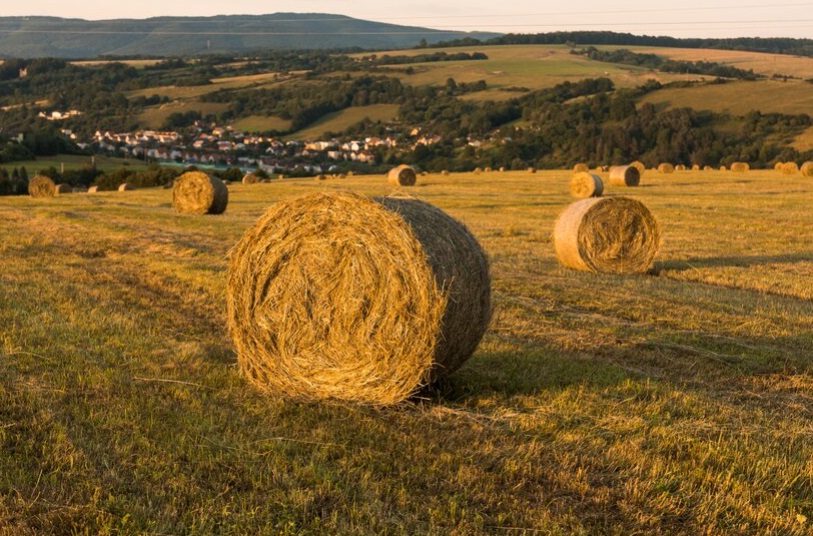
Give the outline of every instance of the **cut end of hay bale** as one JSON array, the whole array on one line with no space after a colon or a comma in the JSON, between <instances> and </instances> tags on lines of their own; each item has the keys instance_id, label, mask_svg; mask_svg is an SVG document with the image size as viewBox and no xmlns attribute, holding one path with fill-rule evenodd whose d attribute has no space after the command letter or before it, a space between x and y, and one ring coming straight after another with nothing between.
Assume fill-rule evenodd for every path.
<instances>
[{"instance_id":1,"label":"cut end of hay bale","mask_svg":"<svg viewBox=\"0 0 813 536\"><path fill-rule=\"evenodd\" d=\"M813 161L807 161L802 164L802 165L800 169L801 174L806 177L812 177L813 175Z\"/></svg>"},{"instance_id":2,"label":"cut end of hay bale","mask_svg":"<svg viewBox=\"0 0 813 536\"><path fill-rule=\"evenodd\" d=\"M393 186L411 186L415 185L417 179L417 175L415 171L411 166L405 165L400 165L390 170L387 175L387 183Z\"/></svg>"},{"instance_id":3,"label":"cut end of hay bale","mask_svg":"<svg viewBox=\"0 0 813 536\"><path fill-rule=\"evenodd\" d=\"M73 193L73 187L68 184L64 183L62 183L55 186L55 194L58 195L63 195Z\"/></svg>"},{"instance_id":4,"label":"cut end of hay bale","mask_svg":"<svg viewBox=\"0 0 813 536\"><path fill-rule=\"evenodd\" d=\"M579 198L600 197L603 193L604 188L602 179L597 175L586 172L580 172L573 175L570 182L570 194L574 197Z\"/></svg>"},{"instance_id":5,"label":"cut end of hay bale","mask_svg":"<svg viewBox=\"0 0 813 536\"><path fill-rule=\"evenodd\" d=\"M568 206L560 215L555 223L554 242L557 258L563 266L584 271L624 274L644 273L649 269L660 246L660 232L658 224L648 209L639 201L625 197L612 197L583 199Z\"/></svg>"},{"instance_id":6,"label":"cut end of hay bale","mask_svg":"<svg viewBox=\"0 0 813 536\"><path fill-rule=\"evenodd\" d=\"M251 173L246 173L242 178L242 184L256 184L260 182L258 177L255 175Z\"/></svg>"},{"instance_id":7,"label":"cut end of hay bale","mask_svg":"<svg viewBox=\"0 0 813 536\"><path fill-rule=\"evenodd\" d=\"M177 212L187 214L222 214L226 209L228 202L228 189L219 178L211 176L201 171L188 171L179 176L174 183L172 200L173 206Z\"/></svg>"},{"instance_id":8,"label":"cut end of hay bale","mask_svg":"<svg viewBox=\"0 0 813 536\"><path fill-rule=\"evenodd\" d=\"M230 251L227 287L228 325L237 350L239 367L249 381L264 392L302 399L334 399L384 405L400 402L425 385L457 369L475 350L490 319L490 281L487 260L475 238L463 225L431 205L414 199L390 198L372 199L345 192L320 192L273 205Z\"/></svg>"},{"instance_id":9,"label":"cut end of hay bale","mask_svg":"<svg viewBox=\"0 0 813 536\"><path fill-rule=\"evenodd\" d=\"M53 197L56 192L56 186L52 179L43 175L37 175L29 180L28 191L30 196L39 198L46 197Z\"/></svg>"},{"instance_id":10,"label":"cut end of hay bale","mask_svg":"<svg viewBox=\"0 0 813 536\"><path fill-rule=\"evenodd\" d=\"M629 165L636 168L639 172L639 175L643 175L646 170L646 166L641 162L636 160L636 161L631 162Z\"/></svg>"},{"instance_id":11,"label":"cut end of hay bale","mask_svg":"<svg viewBox=\"0 0 813 536\"><path fill-rule=\"evenodd\" d=\"M119 185L118 190L119 191L131 191L136 189L136 188L133 184L129 183L123 183Z\"/></svg>"},{"instance_id":12,"label":"cut end of hay bale","mask_svg":"<svg viewBox=\"0 0 813 536\"><path fill-rule=\"evenodd\" d=\"M640 173L638 168L631 165L626 166L614 166L610 168L610 177L609 175L610 184L616 186L623 186L634 187L639 185L640 181Z\"/></svg>"}]
</instances>

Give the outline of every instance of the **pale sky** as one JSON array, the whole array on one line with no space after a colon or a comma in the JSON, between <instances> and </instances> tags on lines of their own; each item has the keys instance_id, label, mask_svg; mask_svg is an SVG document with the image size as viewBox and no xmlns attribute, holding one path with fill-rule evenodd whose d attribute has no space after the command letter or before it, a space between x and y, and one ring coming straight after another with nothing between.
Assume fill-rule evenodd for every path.
<instances>
[{"instance_id":1,"label":"pale sky","mask_svg":"<svg viewBox=\"0 0 813 536\"><path fill-rule=\"evenodd\" d=\"M453 30L528 33L581 30L627 32L639 35L668 35L676 37L790 37L813 38L813 1L749 0L714 2L695 0L653 2L649 0L628 0L617 2L586 0L579 2L541 2L537 0L445 0L441 1L413 0L295 0L290 1L246 0L227 2L220 0L148 0L124 1L70 0L58 2L54 0L29 0L16 2L3 1L0 16L24 16L41 15L98 20L122 18L142 19L158 16L204 17L218 15L289 13L319 13L344 15L356 18L403 25Z\"/></svg>"}]
</instances>

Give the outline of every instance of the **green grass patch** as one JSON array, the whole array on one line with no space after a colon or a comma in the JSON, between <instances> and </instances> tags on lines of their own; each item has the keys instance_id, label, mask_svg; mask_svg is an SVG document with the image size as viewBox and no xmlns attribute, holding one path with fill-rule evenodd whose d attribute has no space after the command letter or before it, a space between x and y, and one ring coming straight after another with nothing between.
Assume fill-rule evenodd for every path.
<instances>
[{"instance_id":1,"label":"green grass patch","mask_svg":"<svg viewBox=\"0 0 813 536\"><path fill-rule=\"evenodd\" d=\"M378 121L387 122L397 118L399 106L392 104L379 104L367 106L352 107L336 112L327 114L306 128L286 136L286 139L312 140L321 138L327 132L341 132L367 118L374 122Z\"/></svg>"},{"instance_id":2,"label":"green grass patch","mask_svg":"<svg viewBox=\"0 0 813 536\"><path fill-rule=\"evenodd\" d=\"M246 132L263 132L275 130L278 131L285 131L289 129L291 124L291 120L286 120L278 117L268 116L248 116L250 117L241 118L233 122L232 126L238 130Z\"/></svg>"}]
</instances>

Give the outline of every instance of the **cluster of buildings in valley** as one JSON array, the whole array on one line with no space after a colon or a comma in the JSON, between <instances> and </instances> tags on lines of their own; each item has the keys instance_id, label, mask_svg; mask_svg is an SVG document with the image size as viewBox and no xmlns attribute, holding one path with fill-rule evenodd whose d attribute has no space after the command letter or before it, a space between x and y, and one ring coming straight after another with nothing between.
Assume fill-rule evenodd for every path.
<instances>
[{"instance_id":1,"label":"cluster of buildings in valley","mask_svg":"<svg viewBox=\"0 0 813 536\"><path fill-rule=\"evenodd\" d=\"M228 127L201 124L196 124L195 134L181 134L177 132L148 130L122 133L98 130L90 141L81 141L69 130L63 130L63 134L73 139L80 147L109 155L158 162L171 162L188 165L238 166L244 168L261 168L270 173L290 172L298 167L308 173L321 173L340 163L352 162L362 165L374 165L377 152L398 146L399 142L395 136L371 137L348 141L331 140L309 141L286 140L243 133ZM440 138L421 136L419 131L413 131L408 142L409 146L437 143Z\"/></svg>"}]
</instances>

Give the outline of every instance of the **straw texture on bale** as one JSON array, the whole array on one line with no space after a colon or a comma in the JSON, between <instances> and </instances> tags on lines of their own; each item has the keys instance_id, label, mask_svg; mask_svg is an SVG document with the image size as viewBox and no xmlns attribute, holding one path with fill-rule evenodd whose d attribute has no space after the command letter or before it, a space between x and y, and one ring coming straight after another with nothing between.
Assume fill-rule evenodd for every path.
<instances>
[{"instance_id":1,"label":"straw texture on bale","mask_svg":"<svg viewBox=\"0 0 813 536\"><path fill-rule=\"evenodd\" d=\"M274 204L246 233L230 253L227 282L227 311L229 328L236 347L240 369L252 384L264 392L302 399L335 399L380 405L396 403L410 396L423 386L454 371L474 352L490 320L490 277L486 258L475 237L460 223L426 202L403 198L368 198L345 192L321 192Z\"/></svg>"},{"instance_id":2,"label":"straw texture on bale","mask_svg":"<svg viewBox=\"0 0 813 536\"><path fill-rule=\"evenodd\" d=\"M68 184L64 183L62 183L55 186L55 194L60 195L66 194L73 193L73 187Z\"/></svg>"},{"instance_id":3,"label":"straw texture on bale","mask_svg":"<svg viewBox=\"0 0 813 536\"><path fill-rule=\"evenodd\" d=\"M692 171L698 171L700 170L700 166L697 164L693 164L691 168Z\"/></svg>"},{"instance_id":4,"label":"straw texture on bale","mask_svg":"<svg viewBox=\"0 0 813 536\"><path fill-rule=\"evenodd\" d=\"M813 176L813 161L807 161L802 164L802 165L800 169L801 174L804 176L809 177Z\"/></svg>"},{"instance_id":5,"label":"straw texture on bale","mask_svg":"<svg viewBox=\"0 0 813 536\"><path fill-rule=\"evenodd\" d=\"M750 165L746 162L733 162L730 167L730 172L740 173L744 173L750 171Z\"/></svg>"},{"instance_id":6,"label":"straw texture on bale","mask_svg":"<svg viewBox=\"0 0 813 536\"><path fill-rule=\"evenodd\" d=\"M580 172L573 175L570 182L570 192L572 196L577 198L600 197L603 193L603 182L599 176L586 172Z\"/></svg>"},{"instance_id":7,"label":"straw texture on bale","mask_svg":"<svg viewBox=\"0 0 813 536\"><path fill-rule=\"evenodd\" d=\"M686 170L686 166L682 164L679 164L675 166L675 171L684 171Z\"/></svg>"},{"instance_id":8,"label":"straw texture on bale","mask_svg":"<svg viewBox=\"0 0 813 536\"><path fill-rule=\"evenodd\" d=\"M174 182L172 202L175 209L178 213L193 214L222 214L227 208L229 193L228 189L219 178L211 176L204 172L198 171L188 171L179 176Z\"/></svg>"},{"instance_id":9,"label":"straw texture on bale","mask_svg":"<svg viewBox=\"0 0 813 536\"><path fill-rule=\"evenodd\" d=\"M242 178L241 182L246 185L251 184L255 184L259 183L259 178L255 175L251 173L246 173Z\"/></svg>"},{"instance_id":10,"label":"straw texture on bale","mask_svg":"<svg viewBox=\"0 0 813 536\"><path fill-rule=\"evenodd\" d=\"M799 172L799 168L796 162L788 162L784 163L782 169L782 173L790 175Z\"/></svg>"},{"instance_id":11,"label":"straw texture on bale","mask_svg":"<svg viewBox=\"0 0 813 536\"><path fill-rule=\"evenodd\" d=\"M584 199L571 204L558 216L554 229L554 244L558 260L564 266L579 270L603 273L643 273L649 269L660 246L660 232L658 224L648 209L639 201L622 196Z\"/></svg>"},{"instance_id":12,"label":"straw texture on bale","mask_svg":"<svg viewBox=\"0 0 813 536\"><path fill-rule=\"evenodd\" d=\"M411 186L415 185L417 178L415 170L410 166L402 164L392 169L388 172L387 179L388 184L395 186Z\"/></svg>"},{"instance_id":13,"label":"straw texture on bale","mask_svg":"<svg viewBox=\"0 0 813 536\"><path fill-rule=\"evenodd\" d=\"M589 168L586 164L582 163L578 163L574 165L573 170L574 173L587 172L589 172Z\"/></svg>"},{"instance_id":14,"label":"straw texture on bale","mask_svg":"<svg viewBox=\"0 0 813 536\"><path fill-rule=\"evenodd\" d=\"M638 168L633 166L629 165L627 166L614 166L610 168L609 180L611 185L618 186L629 186L631 187L638 186L640 181L640 174Z\"/></svg>"},{"instance_id":15,"label":"straw texture on bale","mask_svg":"<svg viewBox=\"0 0 813 536\"><path fill-rule=\"evenodd\" d=\"M119 191L126 191L135 190L136 188L133 184L129 183L123 183L119 185L118 190Z\"/></svg>"},{"instance_id":16,"label":"straw texture on bale","mask_svg":"<svg viewBox=\"0 0 813 536\"><path fill-rule=\"evenodd\" d=\"M675 170L674 166L670 163L661 163L658 167L657 169L658 173L665 174L673 173L676 171Z\"/></svg>"},{"instance_id":17,"label":"straw texture on bale","mask_svg":"<svg viewBox=\"0 0 813 536\"><path fill-rule=\"evenodd\" d=\"M55 195L56 191L55 183L49 177L42 175L37 175L30 179L28 187L29 195L33 197L52 197Z\"/></svg>"},{"instance_id":18,"label":"straw texture on bale","mask_svg":"<svg viewBox=\"0 0 813 536\"><path fill-rule=\"evenodd\" d=\"M774 170L777 171L782 171L784 164L783 162L777 162L774 166Z\"/></svg>"}]
</instances>

